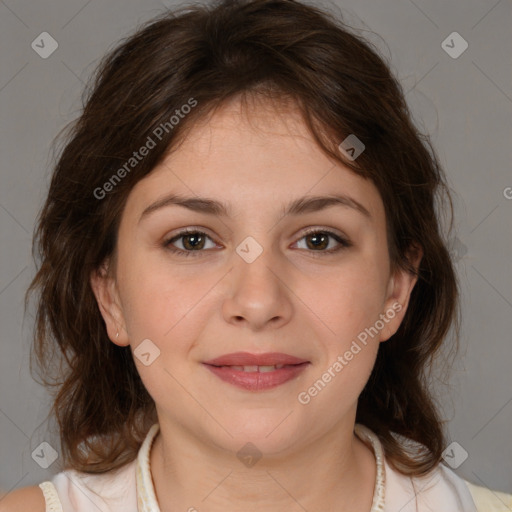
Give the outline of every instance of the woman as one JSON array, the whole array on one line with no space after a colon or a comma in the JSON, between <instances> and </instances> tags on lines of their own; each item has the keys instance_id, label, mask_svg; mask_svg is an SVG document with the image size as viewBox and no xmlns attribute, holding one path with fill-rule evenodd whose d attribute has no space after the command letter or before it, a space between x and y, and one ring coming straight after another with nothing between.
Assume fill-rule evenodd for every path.
<instances>
[{"instance_id":1,"label":"woman","mask_svg":"<svg viewBox=\"0 0 512 512\"><path fill-rule=\"evenodd\" d=\"M435 198L450 198L443 172L427 139L415 130L399 84L373 48L318 9L290 0L253 0L189 7L151 21L107 55L99 68L93 89L58 161L37 229L42 263L29 291L40 291L34 348L44 369L59 383L53 410L58 421L62 445L61 472L48 482L10 494L2 504L5 510L76 511L230 511L239 510L434 511L493 511L482 490L460 478L441 461L446 444L441 421L424 378L451 325L458 327L456 276L438 224ZM67 364L54 368L55 349Z\"/></svg>"}]
</instances>

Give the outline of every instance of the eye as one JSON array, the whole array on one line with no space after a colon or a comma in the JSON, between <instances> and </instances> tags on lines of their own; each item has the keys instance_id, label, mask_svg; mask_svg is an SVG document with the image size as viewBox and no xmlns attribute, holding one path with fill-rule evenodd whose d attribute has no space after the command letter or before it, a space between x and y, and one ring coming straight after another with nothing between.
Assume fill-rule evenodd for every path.
<instances>
[{"instance_id":1,"label":"eye","mask_svg":"<svg viewBox=\"0 0 512 512\"><path fill-rule=\"evenodd\" d=\"M310 229L305 234L300 240L306 240L306 249L311 249L311 252L316 252L332 254L349 247L353 245L347 239L331 231L322 229ZM330 250L323 250L330 246L329 239L334 239L339 245L329 249Z\"/></svg>"},{"instance_id":2,"label":"eye","mask_svg":"<svg viewBox=\"0 0 512 512\"><path fill-rule=\"evenodd\" d=\"M187 256L191 255L196 256L205 248L206 241L207 239L212 240L207 234L201 231L193 229L189 229L179 232L178 234L167 240L163 243L164 247L172 252ZM176 248L173 244L181 239L184 240L179 242L183 248ZM213 247L215 247L215 243L213 243Z\"/></svg>"},{"instance_id":3,"label":"eye","mask_svg":"<svg viewBox=\"0 0 512 512\"><path fill-rule=\"evenodd\" d=\"M163 246L168 250L179 255L190 256L188 255L196 256L205 251L207 240L212 241L212 245L209 249L217 247L216 245L208 235L202 231L190 228L180 232L171 238L163 242ZM335 253L353 245L347 239L329 230L316 228L307 231L302 237L297 244L302 240L306 239L306 251L320 253L314 255L329 254ZM338 245L325 251L330 245L330 239L338 243ZM174 243L180 243L182 247L176 247Z\"/></svg>"}]
</instances>

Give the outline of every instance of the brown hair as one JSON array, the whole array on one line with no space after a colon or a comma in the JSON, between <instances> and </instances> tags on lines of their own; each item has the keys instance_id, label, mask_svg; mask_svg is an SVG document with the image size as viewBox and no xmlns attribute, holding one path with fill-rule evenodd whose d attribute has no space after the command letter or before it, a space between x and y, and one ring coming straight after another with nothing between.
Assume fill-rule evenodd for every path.
<instances>
[{"instance_id":1,"label":"brown hair","mask_svg":"<svg viewBox=\"0 0 512 512\"><path fill-rule=\"evenodd\" d=\"M297 105L313 137L326 153L375 183L385 206L390 256L393 269L400 267L415 272L407 257L411 245L420 244L424 252L405 318L397 332L379 347L376 364L358 403L356 421L369 427L381 438L389 462L404 474L421 475L439 464L445 443L442 425L426 376L451 326L455 326L457 343L459 328L456 275L440 230L436 200L447 198L452 219L453 211L449 189L429 139L415 128L401 88L385 60L372 45L321 9L291 0L223 1L203 6L188 6L153 18L106 55L98 67L80 117L70 127L53 173L47 199L39 217L34 240L42 263L25 296L39 289L34 352L47 385L58 386L53 408L59 427L65 465L92 474L114 469L134 459L147 430L156 419L155 407L138 374L129 347L119 347L110 341L88 278L115 254L117 229L129 191L176 147L195 123L233 98L259 97L271 100L291 100ZM365 144L366 150L354 162L342 156L337 145L352 133ZM159 133L158 144L131 169L117 172L153 134ZM395 433L421 443L427 450L417 455L409 454ZM172 127L169 121L186 104L195 106ZM112 187L104 185L116 175L121 178Z\"/></svg>"}]
</instances>

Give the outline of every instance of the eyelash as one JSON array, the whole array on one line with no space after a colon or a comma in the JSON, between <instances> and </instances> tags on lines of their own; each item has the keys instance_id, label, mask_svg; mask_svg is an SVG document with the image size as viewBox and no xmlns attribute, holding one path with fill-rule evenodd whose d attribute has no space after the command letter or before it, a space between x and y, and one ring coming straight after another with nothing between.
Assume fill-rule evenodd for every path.
<instances>
[{"instance_id":1,"label":"eyelash","mask_svg":"<svg viewBox=\"0 0 512 512\"><path fill-rule=\"evenodd\" d=\"M305 232L299 240L301 240L306 237L313 234L325 234L334 239L341 245L334 249L317 251L307 250L315 255L313 256L322 256L322 253L325 254L331 255L352 246L352 243L339 235L328 230L314 228ZM178 255L191 256L197 257L206 250L185 251L174 247L173 248L172 243L187 235L194 234L204 235L212 240L206 233L197 229L185 229L169 239L163 242L164 248Z\"/></svg>"}]
</instances>

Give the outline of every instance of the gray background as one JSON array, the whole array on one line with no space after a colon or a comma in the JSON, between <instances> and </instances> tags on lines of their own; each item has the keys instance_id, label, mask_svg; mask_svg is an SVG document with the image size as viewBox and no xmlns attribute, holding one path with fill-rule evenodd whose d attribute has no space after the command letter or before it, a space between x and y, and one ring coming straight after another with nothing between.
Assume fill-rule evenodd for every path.
<instances>
[{"instance_id":1,"label":"gray background","mask_svg":"<svg viewBox=\"0 0 512 512\"><path fill-rule=\"evenodd\" d=\"M456 196L456 229L451 241L461 283L463 315L461 350L448 387L438 387L450 438L460 444L449 455L458 460L467 452L468 457L455 471L473 483L512 493L512 342L512 283L511 260L512 174L509 167L512 160L512 2L508 0L477 1L407 0L339 0L334 4L321 3L335 11L341 7L346 22L358 28L387 55L404 88L418 127L430 133ZM58 464L42 470L31 457L32 451L45 439L58 449L58 445L45 420L49 404L48 393L31 379L29 372L30 335L33 323L33 310L23 319L23 295L35 271L30 249L34 221L44 199L51 168L50 143L60 129L79 113L82 86L103 54L137 25L159 13L165 7L180 3L136 0L37 0L0 0L0 146L1 150L0 229L0 317L1 325L0 390L0 488L4 491L49 479ZM30 47L32 42L45 30L58 41L58 49L45 60ZM455 30L468 42L469 48L456 59L447 54L440 44Z\"/></svg>"}]
</instances>

